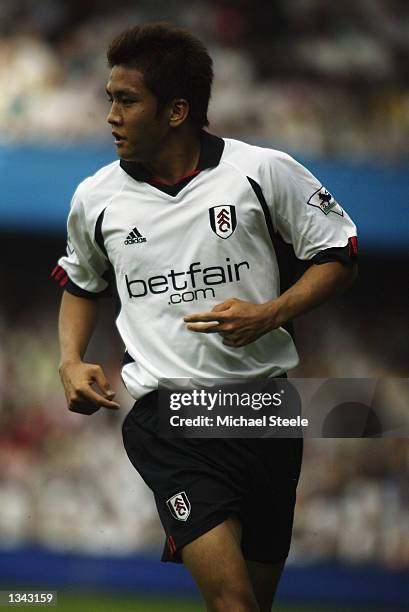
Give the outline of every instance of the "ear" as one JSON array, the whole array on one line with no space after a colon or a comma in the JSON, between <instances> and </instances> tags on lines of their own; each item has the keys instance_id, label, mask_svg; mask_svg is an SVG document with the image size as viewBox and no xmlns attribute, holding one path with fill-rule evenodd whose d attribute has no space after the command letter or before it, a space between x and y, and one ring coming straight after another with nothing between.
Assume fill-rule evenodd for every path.
<instances>
[{"instance_id":1,"label":"ear","mask_svg":"<svg viewBox=\"0 0 409 612\"><path fill-rule=\"evenodd\" d=\"M169 123L170 127L177 127L183 123L187 119L189 112L189 104L187 100L183 98L178 98L173 100L170 106L169 111Z\"/></svg>"}]
</instances>

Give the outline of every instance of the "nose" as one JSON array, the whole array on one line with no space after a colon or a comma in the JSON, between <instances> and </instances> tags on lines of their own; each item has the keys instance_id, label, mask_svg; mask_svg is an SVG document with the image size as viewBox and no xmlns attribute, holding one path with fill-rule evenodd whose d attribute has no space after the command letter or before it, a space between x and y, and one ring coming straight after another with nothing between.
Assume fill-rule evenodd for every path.
<instances>
[{"instance_id":1,"label":"nose","mask_svg":"<svg viewBox=\"0 0 409 612\"><path fill-rule=\"evenodd\" d=\"M120 125L122 122L122 118L119 111L118 106L115 101L113 101L109 112L107 116L107 122L112 126Z\"/></svg>"}]
</instances>

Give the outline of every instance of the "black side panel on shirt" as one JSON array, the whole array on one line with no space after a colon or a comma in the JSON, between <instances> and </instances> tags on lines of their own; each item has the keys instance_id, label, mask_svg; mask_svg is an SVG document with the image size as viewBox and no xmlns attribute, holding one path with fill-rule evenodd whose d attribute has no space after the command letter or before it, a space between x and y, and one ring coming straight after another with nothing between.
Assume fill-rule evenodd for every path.
<instances>
[{"instance_id":1,"label":"black side panel on shirt","mask_svg":"<svg viewBox=\"0 0 409 612\"><path fill-rule=\"evenodd\" d=\"M117 287L115 272L108 255L105 245L105 243L102 231L102 226L106 209L104 209L100 214L97 220L95 228L95 241L103 252L108 262L108 268L103 275L104 280L108 283L108 286L104 293L105 293L104 297L106 296L113 297L115 304L116 316L119 315L121 308L121 304Z\"/></svg>"},{"instance_id":2,"label":"black side panel on shirt","mask_svg":"<svg viewBox=\"0 0 409 612\"><path fill-rule=\"evenodd\" d=\"M280 278L280 294L284 293L296 280L297 266L297 259L293 248L291 244L287 244L282 238L279 233L274 231L271 215L263 193L259 184L248 176L247 178L262 208L264 215L266 224L274 250L276 254ZM292 323L288 323L282 326L293 336L294 334Z\"/></svg>"},{"instance_id":3,"label":"black side panel on shirt","mask_svg":"<svg viewBox=\"0 0 409 612\"><path fill-rule=\"evenodd\" d=\"M115 277L112 273L112 266L110 265L103 275L104 280L108 283L108 287L104 290L100 292L89 292L76 285L70 278L66 285L65 289L70 293L78 297L82 297L88 299L98 299L102 297L112 297L113 293L112 288L112 281ZM101 250L109 261L108 256L106 251L102 234L102 224L105 212L105 208L100 214L97 220L95 228L95 240Z\"/></svg>"},{"instance_id":4,"label":"black side panel on shirt","mask_svg":"<svg viewBox=\"0 0 409 612\"><path fill-rule=\"evenodd\" d=\"M102 232L102 225L105 214L105 209L103 209L99 215L95 226L95 241L98 245L101 250L104 254L107 259L109 260L107 252L105 247L104 240Z\"/></svg>"}]
</instances>

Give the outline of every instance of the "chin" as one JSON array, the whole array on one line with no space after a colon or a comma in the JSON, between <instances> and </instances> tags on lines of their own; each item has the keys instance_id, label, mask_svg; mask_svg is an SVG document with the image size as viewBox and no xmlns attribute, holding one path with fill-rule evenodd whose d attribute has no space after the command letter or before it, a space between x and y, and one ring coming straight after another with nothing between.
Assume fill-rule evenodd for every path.
<instances>
[{"instance_id":1,"label":"chin","mask_svg":"<svg viewBox=\"0 0 409 612\"><path fill-rule=\"evenodd\" d=\"M141 162L141 158L139 157L137 153L118 150L117 152L120 159L124 161L128 161Z\"/></svg>"}]
</instances>

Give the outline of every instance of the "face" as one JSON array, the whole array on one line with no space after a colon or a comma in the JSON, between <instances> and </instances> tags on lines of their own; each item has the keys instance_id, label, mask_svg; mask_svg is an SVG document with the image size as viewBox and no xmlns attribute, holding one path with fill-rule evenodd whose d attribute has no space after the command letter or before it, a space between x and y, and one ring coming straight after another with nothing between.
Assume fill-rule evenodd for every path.
<instances>
[{"instance_id":1,"label":"face","mask_svg":"<svg viewBox=\"0 0 409 612\"><path fill-rule=\"evenodd\" d=\"M157 99L144 84L142 78L142 73L137 69L119 65L112 68L106 90L111 106L107 121L111 125L118 156L122 159L131 161L148 162L154 160L164 143L170 128L168 111L166 107L161 114L157 116Z\"/></svg>"}]
</instances>

